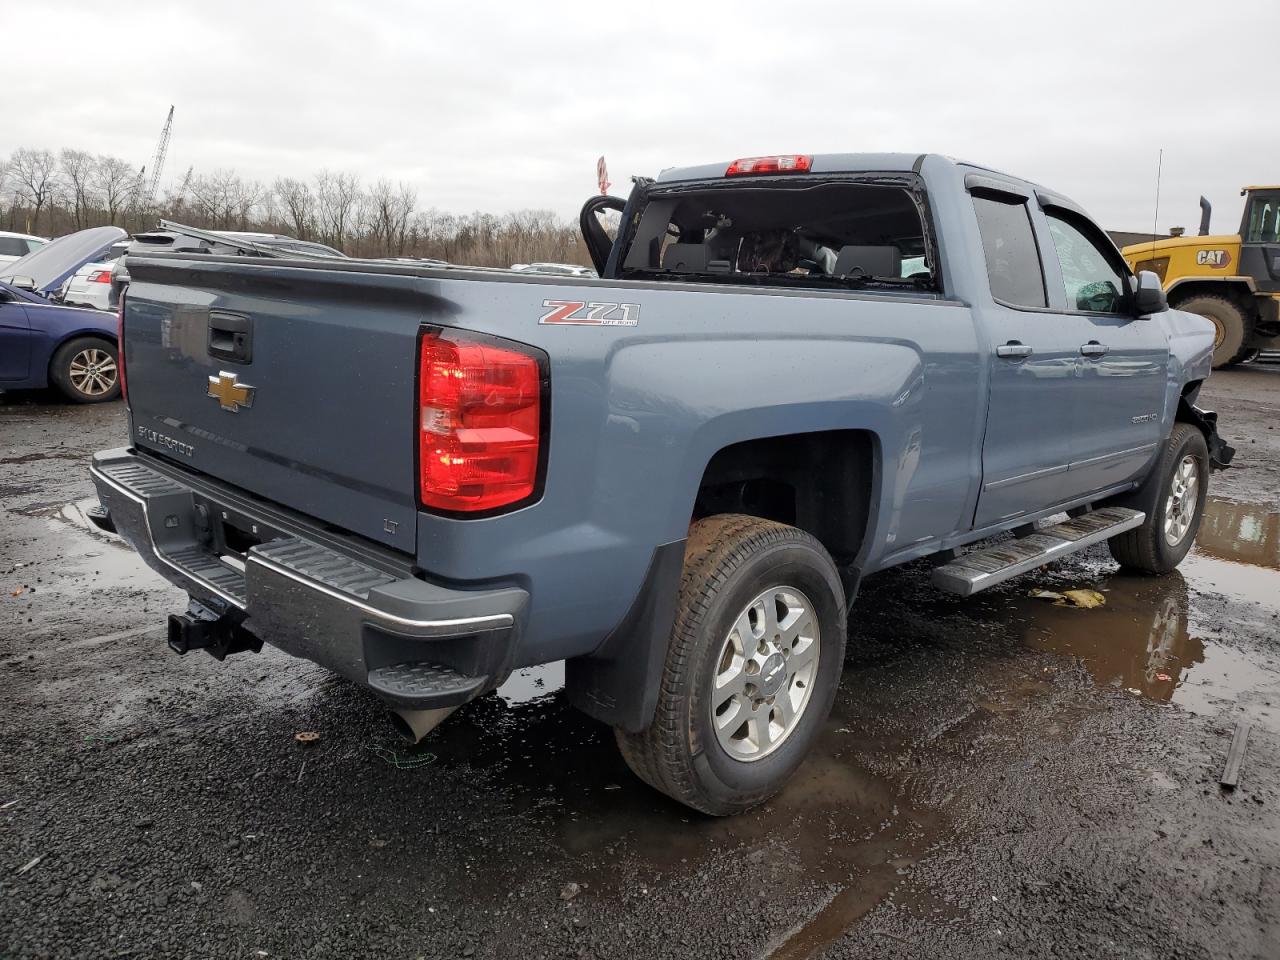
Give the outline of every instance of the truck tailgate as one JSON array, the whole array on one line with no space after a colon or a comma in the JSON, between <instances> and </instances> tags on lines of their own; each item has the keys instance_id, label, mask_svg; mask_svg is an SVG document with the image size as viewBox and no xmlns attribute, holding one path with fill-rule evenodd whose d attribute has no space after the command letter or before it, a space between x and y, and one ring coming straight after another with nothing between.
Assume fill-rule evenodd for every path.
<instances>
[{"instance_id":1,"label":"truck tailgate","mask_svg":"<svg viewBox=\"0 0 1280 960\"><path fill-rule=\"evenodd\" d=\"M241 263L131 259L124 323L124 360L134 445L334 525L409 552L416 534L415 423L416 338L433 300L421 279L345 272L336 277L316 269L282 268L279 261Z\"/></svg>"}]
</instances>

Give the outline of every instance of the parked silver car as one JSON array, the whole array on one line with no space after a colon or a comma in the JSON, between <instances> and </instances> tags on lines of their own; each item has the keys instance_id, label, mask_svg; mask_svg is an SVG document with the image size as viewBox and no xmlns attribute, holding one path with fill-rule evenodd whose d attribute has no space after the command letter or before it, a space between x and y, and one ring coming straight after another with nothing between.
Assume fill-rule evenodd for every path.
<instances>
[{"instance_id":1,"label":"parked silver car","mask_svg":"<svg viewBox=\"0 0 1280 960\"><path fill-rule=\"evenodd\" d=\"M0 231L0 264L7 264L15 261L38 249L49 241L45 238L15 232Z\"/></svg>"},{"instance_id":2,"label":"parked silver car","mask_svg":"<svg viewBox=\"0 0 1280 960\"><path fill-rule=\"evenodd\" d=\"M110 300L112 271L118 259L124 255L129 245L127 240L114 245L105 257L82 266L64 285L60 294L62 302L69 305L86 306L104 310L113 310Z\"/></svg>"}]
</instances>

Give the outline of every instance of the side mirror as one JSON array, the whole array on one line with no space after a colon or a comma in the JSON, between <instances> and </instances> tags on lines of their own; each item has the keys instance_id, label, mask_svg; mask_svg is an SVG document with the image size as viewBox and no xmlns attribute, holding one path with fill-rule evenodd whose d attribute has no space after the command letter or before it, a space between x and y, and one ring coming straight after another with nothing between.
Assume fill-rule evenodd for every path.
<instances>
[{"instance_id":1,"label":"side mirror","mask_svg":"<svg viewBox=\"0 0 1280 960\"><path fill-rule=\"evenodd\" d=\"M1162 312L1168 310L1168 303L1158 275L1151 271L1138 271L1133 303L1134 312L1139 318Z\"/></svg>"},{"instance_id":2,"label":"side mirror","mask_svg":"<svg viewBox=\"0 0 1280 960\"><path fill-rule=\"evenodd\" d=\"M25 276L17 276L11 278L7 281L13 288L29 292L35 292L35 284L33 278Z\"/></svg>"}]
</instances>

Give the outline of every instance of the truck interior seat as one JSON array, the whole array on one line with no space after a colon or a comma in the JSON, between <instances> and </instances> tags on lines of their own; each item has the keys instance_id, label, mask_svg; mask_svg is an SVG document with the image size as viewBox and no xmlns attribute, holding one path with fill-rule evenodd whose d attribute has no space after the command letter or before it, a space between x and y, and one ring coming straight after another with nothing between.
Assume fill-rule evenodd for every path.
<instances>
[{"instance_id":1,"label":"truck interior seat","mask_svg":"<svg viewBox=\"0 0 1280 960\"><path fill-rule=\"evenodd\" d=\"M901 253L897 247L892 245L846 245L841 248L837 256L833 273L837 277L863 276L896 278L900 276L901 268Z\"/></svg>"}]
</instances>

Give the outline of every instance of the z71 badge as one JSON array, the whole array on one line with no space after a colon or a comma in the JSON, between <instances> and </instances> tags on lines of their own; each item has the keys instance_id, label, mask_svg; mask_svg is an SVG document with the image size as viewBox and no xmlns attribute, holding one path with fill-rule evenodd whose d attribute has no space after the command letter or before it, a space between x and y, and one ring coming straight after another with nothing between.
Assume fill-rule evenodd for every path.
<instances>
[{"instance_id":1,"label":"z71 badge","mask_svg":"<svg viewBox=\"0 0 1280 960\"><path fill-rule=\"evenodd\" d=\"M637 326L640 306L638 304L557 300L543 300L543 307L549 310L538 321L542 324L628 326Z\"/></svg>"}]
</instances>

